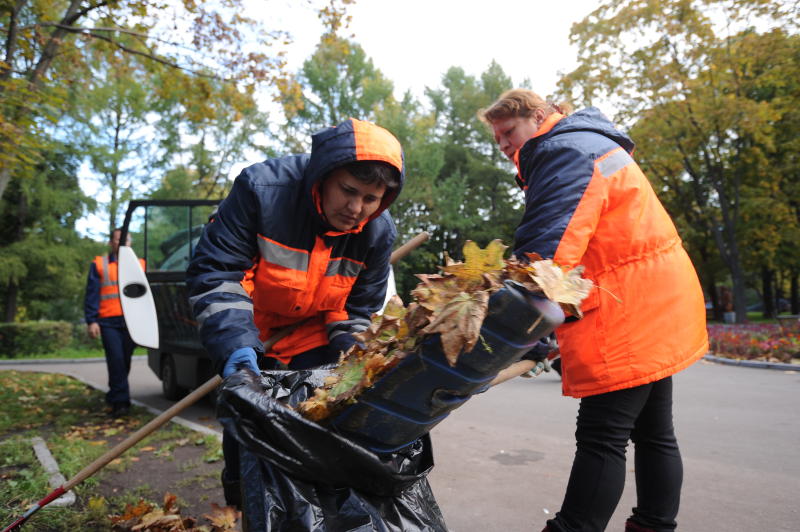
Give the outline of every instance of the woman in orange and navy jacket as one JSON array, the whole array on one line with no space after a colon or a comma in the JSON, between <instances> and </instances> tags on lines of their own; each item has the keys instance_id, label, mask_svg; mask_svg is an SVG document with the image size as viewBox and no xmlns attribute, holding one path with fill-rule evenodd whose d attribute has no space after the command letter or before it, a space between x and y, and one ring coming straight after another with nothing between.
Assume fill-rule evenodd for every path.
<instances>
[{"instance_id":1,"label":"woman in orange and navy jacket","mask_svg":"<svg viewBox=\"0 0 800 532\"><path fill-rule=\"evenodd\" d=\"M352 334L365 330L372 314L383 306L390 269L389 259L397 231L387 209L401 191L404 175L403 156L400 144L392 134L373 123L351 119L312 135L311 153L271 159L244 169L202 235L187 272L190 302L199 325L202 342L216 364L216 370L226 377L240 367L271 369L277 368L304 369L334 362L356 342ZM226 433L223 442L226 463L222 478L228 504L237 503L238 462L235 441ZM294 328L265 352L264 342L285 328Z\"/></svg>"},{"instance_id":2,"label":"woman in orange and navy jacket","mask_svg":"<svg viewBox=\"0 0 800 532\"><path fill-rule=\"evenodd\" d=\"M576 429L577 450L564 502L544 531L603 531L621 496L625 477L625 451L629 438L634 442L638 502L626 524L627 531L663 531L675 529L682 481L682 463L672 423L672 375L704 356L708 346L703 296L697 275L672 222L644 174L632 158L634 143L593 107L569 115L529 90L513 89L478 114L492 129L499 148L518 166L517 180L525 194L525 212L515 235L514 253L524 259L526 253L537 253L569 270L583 264L586 277L596 285L582 305L583 319L570 319L556 331L562 362L563 394L581 398Z\"/></svg>"}]
</instances>

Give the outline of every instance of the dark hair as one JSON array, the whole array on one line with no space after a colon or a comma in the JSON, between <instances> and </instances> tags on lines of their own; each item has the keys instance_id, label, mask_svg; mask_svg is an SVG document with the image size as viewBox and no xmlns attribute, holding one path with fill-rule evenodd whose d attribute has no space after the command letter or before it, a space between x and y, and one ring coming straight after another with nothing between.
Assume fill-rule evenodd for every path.
<instances>
[{"instance_id":1,"label":"dark hair","mask_svg":"<svg viewBox=\"0 0 800 532\"><path fill-rule=\"evenodd\" d=\"M357 179L365 184L382 183L389 189L396 189L400 184L400 173L398 169L389 163L382 161L355 161L340 167L346 170Z\"/></svg>"},{"instance_id":2,"label":"dark hair","mask_svg":"<svg viewBox=\"0 0 800 532\"><path fill-rule=\"evenodd\" d=\"M110 243L112 239L113 241L113 234L117 232L121 233L120 234L120 238L122 235L122 229L124 229L120 226L121 227L117 227L112 230L109 236L109 241ZM127 235L127 240L132 242L132 238L129 232Z\"/></svg>"}]
</instances>

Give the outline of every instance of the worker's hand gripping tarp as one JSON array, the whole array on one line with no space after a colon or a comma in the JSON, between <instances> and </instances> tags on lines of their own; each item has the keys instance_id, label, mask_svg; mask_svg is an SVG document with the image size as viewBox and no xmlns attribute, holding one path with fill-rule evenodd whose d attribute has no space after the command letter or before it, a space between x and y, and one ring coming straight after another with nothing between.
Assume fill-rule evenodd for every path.
<instances>
[{"instance_id":1,"label":"worker's hand gripping tarp","mask_svg":"<svg viewBox=\"0 0 800 532\"><path fill-rule=\"evenodd\" d=\"M243 520L249 530L269 531L308 530L334 532L354 530L446 531L445 523L426 478L433 465L430 438L426 435L401 451L379 455L303 417L285 405L294 405L308 398L329 372L324 369L265 372L262 378L247 370L239 371L224 381L218 396L218 416L223 425L240 443Z\"/></svg>"}]
</instances>

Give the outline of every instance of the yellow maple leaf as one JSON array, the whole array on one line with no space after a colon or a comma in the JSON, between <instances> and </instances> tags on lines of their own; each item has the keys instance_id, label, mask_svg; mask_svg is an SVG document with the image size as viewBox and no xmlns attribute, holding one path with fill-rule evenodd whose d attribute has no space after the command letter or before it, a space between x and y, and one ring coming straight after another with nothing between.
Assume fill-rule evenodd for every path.
<instances>
[{"instance_id":1,"label":"yellow maple leaf","mask_svg":"<svg viewBox=\"0 0 800 532\"><path fill-rule=\"evenodd\" d=\"M383 311L383 320L392 319L398 320L404 317L407 311L401 298L395 294L389 300Z\"/></svg>"},{"instance_id":2,"label":"yellow maple leaf","mask_svg":"<svg viewBox=\"0 0 800 532\"><path fill-rule=\"evenodd\" d=\"M467 241L463 247L464 263L453 263L443 267L443 271L454 275L460 279L467 281L479 282L483 280L484 274L504 269L503 254L507 248L500 240L496 239L489 243L486 248L482 249L473 241Z\"/></svg>"},{"instance_id":3,"label":"yellow maple leaf","mask_svg":"<svg viewBox=\"0 0 800 532\"><path fill-rule=\"evenodd\" d=\"M584 267L579 265L567 273L550 259L545 259L532 264L534 271L533 279L551 300L574 308L580 317L580 304L588 295L593 285L592 281L581 277Z\"/></svg>"},{"instance_id":4,"label":"yellow maple leaf","mask_svg":"<svg viewBox=\"0 0 800 532\"><path fill-rule=\"evenodd\" d=\"M382 315L374 314L368 328L356 336L363 345L355 346L341 356L335 375L326 379L324 386L315 390L313 397L298 405L297 410L308 419L319 421L329 417L372 385L405 357L415 352L426 336L438 334L444 354L450 364L455 365L461 353L470 352L478 342L491 295L504 287L506 281L511 281L536 294L541 294L560 304L565 311L580 317L579 306L593 285L591 281L581 279L582 266L567 273L551 261L543 261L537 254L528 254L524 261L514 257L502 259L507 247L496 239L483 250L470 240L463 248L464 262L456 262L446 255L441 274L414 274L421 281L411 293L412 302L406 308L398 298L390 304Z\"/></svg>"},{"instance_id":5,"label":"yellow maple leaf","mask_svg":"<svg viewBox=\"0 0 800 532\"><path fill-rule=\"evenodd\" d=\"M107 501L103 496L99 496L95 497L93 496L89 498L87 506L89 510L97 512L105 511L107 506Z\"/></svg>"},{"instance_id":6,"label":"yellow maple leaf","mask_svg":"<svg viewBox=\"0 0 800 532\"><path fill-rule=\"evenodd\" d=\"M314 391L314 396L298 404L297 409L303 416L312 421L319 421L328 417L329 413L328 391L324 388L316 388ZM331 386L335 383L326 382L326 386Z\"/></svg>"}]
</instances>

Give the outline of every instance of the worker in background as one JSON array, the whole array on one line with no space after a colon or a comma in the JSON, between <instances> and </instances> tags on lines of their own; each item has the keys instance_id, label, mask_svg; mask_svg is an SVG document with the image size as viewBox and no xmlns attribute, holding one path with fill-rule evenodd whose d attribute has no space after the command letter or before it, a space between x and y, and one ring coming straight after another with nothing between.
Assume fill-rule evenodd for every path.
<instances>
[{"instance_id":1,"label":"worker in background","mask_svg":"<svg viewBox=\"0 0 800 532\"><path fill-rule=\"evenodd\" d=\"M88 335L92 340L101 337L108 371L108 391L105 399L109 407L110 415L115 418L126 416L131 408L128 378L132 355L135 345L130 336L123 316L118 285L118 253L120 242L121 230L118 228L112 231L109 243L109 254L95 257L89 267L85 295L84 309ZM125 245L130 245L130 235ZM144 260L139 260L144 270Z\"/></svg>"}]
</instances>

